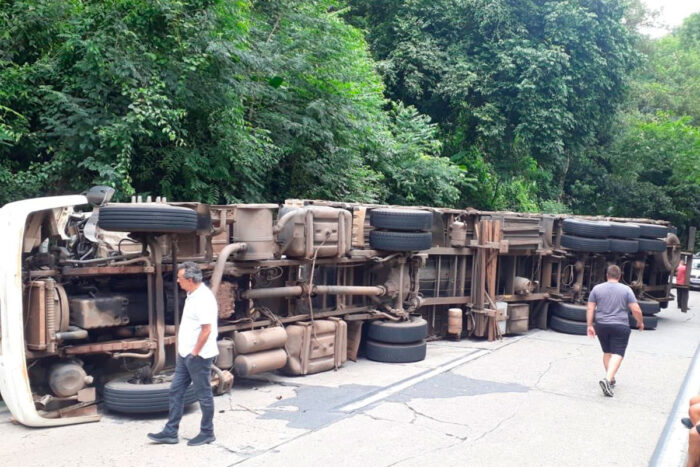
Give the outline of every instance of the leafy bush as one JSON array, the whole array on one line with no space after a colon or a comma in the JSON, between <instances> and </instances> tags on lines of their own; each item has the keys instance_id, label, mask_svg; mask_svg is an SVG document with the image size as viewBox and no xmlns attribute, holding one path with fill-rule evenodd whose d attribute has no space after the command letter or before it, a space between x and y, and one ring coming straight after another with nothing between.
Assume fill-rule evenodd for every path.
<instances>
[{"instance_id":1,"label":"leafy bush","mask_svg":"<svg viewBox=\"0 0 700 467\"><path fill-rule=\"evenodd\" d=\"M0 13L0 180L4 181L0 204L20 197L79 191L98 183L114 186L122 199L136 192L214 203L280 201L289 196L383 202L390 196L434 204L455 202L459 175L449 162L406 142L413 139L429 146L439 145L426 120L418 118L413 128L399 129L390 121L381 83L361 32L338 17L338 2L326 0L308 1L231 2L220 0L112 0L105 2L40 2L8 1ZM393 177L401 172L401 184ZM416 136L401 132L417 130Z\"/></svg>"}]
</instances>

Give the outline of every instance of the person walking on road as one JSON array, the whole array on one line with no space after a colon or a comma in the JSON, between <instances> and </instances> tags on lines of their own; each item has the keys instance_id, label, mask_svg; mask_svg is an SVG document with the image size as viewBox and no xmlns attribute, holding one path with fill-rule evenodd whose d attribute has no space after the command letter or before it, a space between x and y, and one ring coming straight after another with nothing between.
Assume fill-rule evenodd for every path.
<instances>
[{"instance_id":1,"label":"person walking on road","mask_svg":"<svg viewBox=\"0 0 700 467\"><path fill-rule=\"evenodd\" d=\"M199 266L192 262L184 262L177 269L177 280L179 285L187 294L178 334L176 366L169 393L169 419L163 430L158 433L148 433L147 437L152 441L161 444L178 444L178 429L183 414L185 393L191 382L202 411L200 433L188 441L187 445L196 446L215 441L213 426L214 405L212 390L210 384L211 369L214 358L219 353L216 341L217 335L218 306L214 295L210 289L202 283L203 276Z\"/></svg>"},{"instance_id":2,"label":"person walking on road","mask_svg":"<svg viewBox=\"0 0 700 467\"><path fill-rule=\"evenodd\" d=\"M587 335L592 338L597 335L604 354L603 359L606 376L599 383L604 394L609 397L614 396L615 377L625 354L631 332L628 314L628 310L632 312L640 330L644 329L643 318L641 309L630 287L620 283L621 271L617 265L609 265L606 275L607 282L596 285L590 292L587 305Z\"/></svg>"}]
</instances>

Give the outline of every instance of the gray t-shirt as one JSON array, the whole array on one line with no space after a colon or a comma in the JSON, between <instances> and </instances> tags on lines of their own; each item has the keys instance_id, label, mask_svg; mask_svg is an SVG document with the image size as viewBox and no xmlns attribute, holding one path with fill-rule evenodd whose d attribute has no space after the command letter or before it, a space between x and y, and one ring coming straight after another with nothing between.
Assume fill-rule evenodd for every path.
<instances>
[{"instance_id":1,"label":"gray t-shirt","mask_svg":"<svg viewBox=\"0 0 700 467\"><path fill-rule=\"evenodd\" d=\"M596 285L589 294L588 302L596 303L595 322L602 324L620 324L629 326L629 304L638 302L629 286L616 282L607 282Z\"/></svg>"}]
</instances>

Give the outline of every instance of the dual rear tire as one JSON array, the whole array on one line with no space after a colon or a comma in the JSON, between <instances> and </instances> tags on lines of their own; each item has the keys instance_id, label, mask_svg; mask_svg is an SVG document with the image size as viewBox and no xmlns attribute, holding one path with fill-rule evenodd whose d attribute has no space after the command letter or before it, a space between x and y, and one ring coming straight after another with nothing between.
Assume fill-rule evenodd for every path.
<instances>
[{"instance_id":1,"label":"dual rear tire","mask_svg":"<svg viewBox=\"0 0 700 467\"><path fill-rule=\"evenodd\" d=\"M99 209L98 225L102 230L137 233L187 233L194 232L198 227L198 216L196 211L188 208L173 206L158 203L144 204L110 204Z\"/></svg>"},{"instance_id":2,"label":"dual rear tire","mask_svg":"<svg viewBox=\"0 0 700 467\"><path fill-rule=\"evenodd\" d=\"M370 224L376 229L371 231L369 237L370 247L377 250L392 251L420 251L430 249L432 245L432 236L431 232L433 221L433 216L432 212L413 209L390 209L381 208L370 211Z\"/></svg>"},{"instance_id":3,"label":"dual rear tire","mask_svg":"<svg viewBox=\"0 0 700 467\"><path fill-rule=\"evenodd\" d=\"M586 306L562 302L558 302L552 308L552 314L550 318L549 327L553 330L563 333L578 335L587 335L586 310ZM645 330L652 330L656 328L659 319L653 315L660 311L659 303L653 300L640 300L639 303L643 315ZM630 312L629 317L630 328L637 328L637 323L632 314Z\"/></svg>"},{"instance_id":4,"label":"dual rear tire","mask_svg":"<svg viewBox=\"0 0 700 467\"><path fill-rule=\"evenodd\" d=\"M422 317L412 317L409 321L398 322L390 321L373 321L368 323L367 339L365 348L367 358L374 361L389 363L407 363L425 360L427 345L426 341L427 333L427 323Z\"/></svg>"},{"instance_id":5,"label":"dual rear tire","mask_svg":"<svg viewBox=\"0 0 700 467\"><path fill-rule=\"evenodd\" d=\"M651 252L664 252L667 246L663 239L669 232L669 227L660 225L597 221L570 218L563 221L562 225L564 233L561 238L561 246L574 251L607 252L630 254L640 251Z\"/></svg>"}]
</instances>

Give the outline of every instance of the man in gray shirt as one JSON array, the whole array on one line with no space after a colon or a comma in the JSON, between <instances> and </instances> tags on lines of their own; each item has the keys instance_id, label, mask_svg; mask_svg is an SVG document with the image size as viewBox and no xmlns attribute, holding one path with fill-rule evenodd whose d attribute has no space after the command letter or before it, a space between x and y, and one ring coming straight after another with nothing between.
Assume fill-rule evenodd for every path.
<instances>
[{"instance_id":1,"label":"man in gray shirt","mask_svg":"<svg viewBox=\"0 0 700 467\"><path fill-rule=\"evenodd\" d=\"M599 382L604 394L609 397L614 396L615 375L619 368L624 357L630 334L630 326L628 314L628 310L632 312L640 330L644 329L642 312L630 287L620 283L621 271L617 265L609 265L606 276L607 282L596 285L590 292L587 307L587 335L592 338L597 335L604 354L603 361L607 376Z\"/></svg>"}]
</instances>

